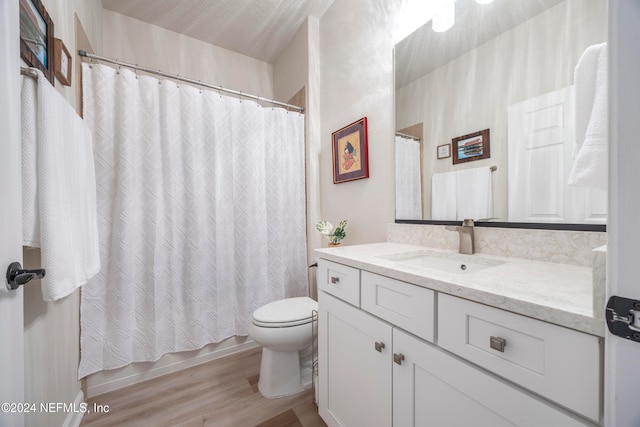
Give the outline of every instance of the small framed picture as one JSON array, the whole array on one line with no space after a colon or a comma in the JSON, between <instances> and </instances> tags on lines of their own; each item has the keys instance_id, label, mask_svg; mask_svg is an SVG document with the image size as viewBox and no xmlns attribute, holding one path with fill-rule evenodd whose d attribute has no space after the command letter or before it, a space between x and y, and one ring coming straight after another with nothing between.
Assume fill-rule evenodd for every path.
<instances>
[{"instance_id":1,"label":"small framed picture","mask_svg":"<svg viewBox=\"0 0 640 427\"><path fill-rule=\"evenodd\" d=\"M359 120L344 127L332 133L333 173L334 184L346 182L369 177L367 130L367 118L364 117Z\"/></svg>"},{"instance_id":2,"label":"small framed picture","mask_svg":"<svg viewBox=\"0 0 640 427\"><path fill-rule=\"evenodd\" d=\"M450 151L451 145L449 144L445 144L437 146L437 159L442 159L451 157L451 149Z\"/></svg>"},{"instance_id":3,"label":"small framed picture","mask_svg":"<svg viewBox=\"0 0 640 427\"><path fill-rule=\"evenodd\" d=\"M72 62L72 57L61 39L55 38L54 41L54 72L59 81L65 86L71 86Z\"/></svg>"},{"instance_id":4,"label":"small framed picture","mask_svg":"<svg viewBox=\"0 0 640 427\"><path fill-rule=\"evenodd\" d=\"M459 137L452 139L453 164L463 163L473 161L490 158L490 135L489 128L481 131Z\"/></svg>"},{"instance_id":5,"label":"small framed picture","mask_svg":"<svg viewBox=\"0 0 640 427\"><path fill-rule=\"evenodd\" d=\"M53 57L54 29L53 23L49 15L40 0L20 0L19 17L20 15L20 56L25 61L28 66L36 68L43 72L47 79L54 85L54 61Z\"/></svg>"}]
</instances>

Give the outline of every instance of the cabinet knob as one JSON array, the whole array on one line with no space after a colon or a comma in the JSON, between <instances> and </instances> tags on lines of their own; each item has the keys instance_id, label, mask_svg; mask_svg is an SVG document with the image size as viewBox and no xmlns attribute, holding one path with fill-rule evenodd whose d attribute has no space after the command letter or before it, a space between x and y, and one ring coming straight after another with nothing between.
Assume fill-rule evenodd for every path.
<instances>
[{"instance_id":1,"label":"cabinet knob","mask_svg":"<svg viewBox=\"0 0 640 427\"><path fill-rule=\"evenodd\" d=\"M506 344L506 339L499 337L490 336L490 348L491 348L500 352L504 352L504 349L507 343Z\"/></svg>"},{"instance_id":2,"label":"cabinet knob","mask_svg":"<svg viewBox=\"0 0 640 427\"><path fill-rule=\"evenodd\" d=\"M332 276L330 279L331 284L337 284L339 281L339 277Z\"/></svg>"},{"instance_id":3,"label":"cabinet knob","mask_svg":"<svg viewBox=\"0 0 640 427\"><path fill-rule=\"evenodd\" d=\"M405 358L404 354L394 353L393 357L394 363L399 364L397 365L402 365L402 362Z\"/></svg>"},{"instance_id":4,"label":"cabinet knob","mask_svg":"<svg viewBox=\"0 0 640 427\"><path fill-rule=\"evenodd\" d=\"M375 342L374 346L376 351L381 352L383 351L381 350L385 348L385 344L382 342Z\"/></svg>"}]
</instances>

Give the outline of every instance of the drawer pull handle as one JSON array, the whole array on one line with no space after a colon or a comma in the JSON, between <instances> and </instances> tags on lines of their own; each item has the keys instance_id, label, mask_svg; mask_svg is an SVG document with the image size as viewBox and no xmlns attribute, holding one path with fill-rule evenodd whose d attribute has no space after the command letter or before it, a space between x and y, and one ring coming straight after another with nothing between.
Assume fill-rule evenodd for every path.
<instances>
[{"instance_id":1,"label":"drawer pull handle","mask_svg":"<svg viewBox=\"0 0 640 427\"><path fill-rule=\"evenodd\" d=\"M335 277L333 275L330 279L331 284L337 284L339 281L339 277Z\"/></svg>"},{"instance_id":2,"label":"drawer pull handle","mask_svg":"<svg viewBox=\"0 0 640 427\"><path fill-rule=\"evenodd\" d=\"M376 351L381 352L383 351L381 350L385 348L385 344L382 342L375 342L374 346Z\"/></svg>"},{"instance_id":3,"label":"drawer pull handle","mask_svg":"<svg viewBox=\"0 0 640 427\"><path fill-rule=\"evenodd\" d=\"M491 336L490 339L490 348L491 348L500 352L504 352L504 349L507 344L505 339L504 338Z\"/></svg>"},{"instance_id":4,"label":"drawer pull handle","mask_svg":"<svg viewBox=\"0 0 640 427\"><path fill-rule=\"evenodd\" d=\"M397 365L402 365L402 362L405 358L404 354L394 353L393 357L394 363L399 364Z\"/></svg>"}]
</instances>

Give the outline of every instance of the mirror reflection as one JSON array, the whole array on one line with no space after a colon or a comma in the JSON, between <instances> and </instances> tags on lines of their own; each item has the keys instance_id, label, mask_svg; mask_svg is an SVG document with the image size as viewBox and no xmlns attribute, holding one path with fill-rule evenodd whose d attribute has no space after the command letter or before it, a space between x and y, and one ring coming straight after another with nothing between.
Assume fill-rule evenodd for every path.
<instances>
[{"instance_id":1,"label":"mirror reflection","mask_svg":"<svg viewBox=\"0 0 640 427\"><path fill-rule=\"evenodd\" d=\"M444 32L435 32L430 21L395 46L396 120L396 219L453 220L491 218L506 222L585 224L606 224L607 157L606 122L606 90L606 0L498 0L485 4L472 0L456 0L452 26Z\"/></svg>"}]
</instances>

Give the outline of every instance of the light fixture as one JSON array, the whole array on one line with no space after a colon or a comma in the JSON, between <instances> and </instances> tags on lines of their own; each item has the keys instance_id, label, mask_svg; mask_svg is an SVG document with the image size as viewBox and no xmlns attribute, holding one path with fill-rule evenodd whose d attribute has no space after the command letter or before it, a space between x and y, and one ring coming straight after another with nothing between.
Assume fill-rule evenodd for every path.
<instances>
[{"instance_id":1,"label":"light fixture","mask_svg":"<svg viewBox=\"0 0 640 427\"><path fill-rule=\"evenodd\" d=\"M490 3L494 1L492 0L474 0L479 4L488 4Z\"/></svg>"},{"instance_id":2,"label":"light fixture","mask_svg":"<svg viewBox=\"0 0 640 427\"><path fill-rule=\"evenodd\" d=\"M439 13L433 17L432 22L432 27L433 31L438 32L444 32L451 28L454 24L455 20L455 2L453 2Z\"/></svg>"}]
</instances>

